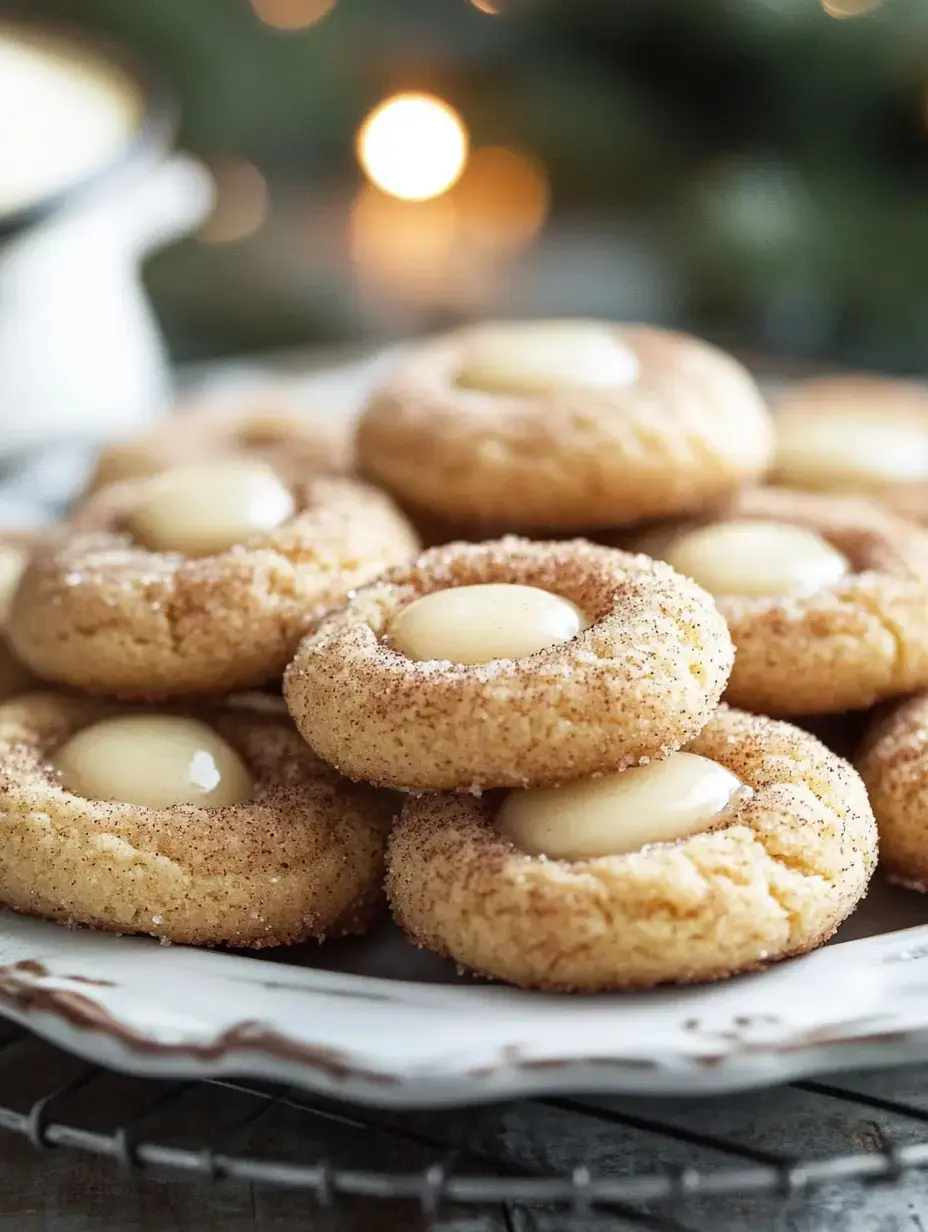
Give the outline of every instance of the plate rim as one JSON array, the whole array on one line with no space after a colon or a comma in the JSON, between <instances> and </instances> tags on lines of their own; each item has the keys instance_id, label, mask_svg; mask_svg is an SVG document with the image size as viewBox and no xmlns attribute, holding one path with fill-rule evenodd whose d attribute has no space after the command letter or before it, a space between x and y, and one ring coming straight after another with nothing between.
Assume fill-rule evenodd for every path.
<instances>
[{"instance_id":1,"label":"plate rim","mask_svg":"<svg viewBox=\"0 0 928 1232\"><path fill-rule=\"evenodd\" d=\"M621 1028L641 999L624 993L597 999L521 992L501 985L440 985L325 970L179 947L178 988L193 974L206 987L250 986L248 1015L197 1022L190 1038L167 1038L152 1015L148 1031L140 1028L125 1007L155 1008L105 965L107 952L143 986L164 962L175 962L156 942L105 936L2 912L0 922L0 1014L84 1059L136 1074L175 1078L229 1076L290 1082L312 1092L374 1105L401 1107L454 1106L506 1097L562 1093L702 1095L759 1088L813 1074L928 1059L928 923L844 942L735 981L664 994L667 1018L686 1011L693 1028L684 1046L647 1053L639 1028L630 1048ZM484 1037L469 1051L440 1048L391 1053L380 1031L368 1032L362 1049L337 1043L347 1025L358 1031L364 1014L416 1010L424 1022L476 1002L483 1008ZM876 977L869 991L820 1020L779 1018L766 1038L752 1006L769 1002L764 983L776 980L776 995L817 985L849 968ZM592 1049L551 1046L550 1035L535 1049L525 1029L541 1004L558 1022L612 1044ZM262 1013L271 991L287 1009L287 1022ZM744 1005L737 1016L725 1009L713 1025L711 1001ZM109 947L127 942L133 948L124 956ZM684 1021L672 1039L686 1038Z\"/></svg>"}]
</instances>

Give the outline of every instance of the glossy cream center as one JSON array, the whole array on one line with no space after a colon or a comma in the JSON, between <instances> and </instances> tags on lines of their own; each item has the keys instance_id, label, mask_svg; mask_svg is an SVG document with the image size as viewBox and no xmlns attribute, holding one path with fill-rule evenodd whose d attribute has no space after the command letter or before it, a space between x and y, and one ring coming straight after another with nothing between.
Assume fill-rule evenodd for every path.
<instances>
[{"instance_id":1,"label":"glossy cream center","mask_svg":"<svg viewBox=\"0 0 928 1232\"><path fill-rule=\"evenodd\" d=\"M253 779L238 754L213 728L197 720L166 715L132 715L103 720L76 733L57 752L53 760L65 788L87 799L113 801L156 808L180 804L221 807L245 802L253 796Z\"/></svg>"},{"instance_id":2,"label":"glossy cream center","mask_svg":"<svg viewBox=\"0 0 928 1232\"><path fill-rule=\"evenodd\" d=\"M675 753L665 759L616 773L559 787L509 792L496 819L499 831L525 853L567 860L591 859L637 851L650 844L672 842L710 829L751 792L732 772L715 761L690 753Z\"/></svg>"},{"instance_id":3,"label":"glossy cream center","mask_svg":"<svg viewBox=\"0 0 928 1232\"><path fill-rule=\"evenodd\" d=\"M781 482L809 490L843 492L871 492L893 484L928 480L928 417L902 412L857 411L819 417L798 412L776 416L776 471Z\"/></svg>"},{"instance_id":4,"label":"glossy cream center","mask_svg":"<svg viewBox=\"0 0 928 1232\"><path fill-rule=\"evenodd\" d=\"M436 591L413 602L398 612L388 629L388 641L393 648L414 661L439 660L460 664L480 664L496 659L520 659L569 640L587 626L583 613L571 601L539 588L514 584L483 584Z\"/></svg>"},{"instance_id":5,"label":"glossy cream center","mask_svg":"<svg viewBox=\"0 0 928 1232\"><path fill-rule=\"evenodd\" d=\"M484 392L520 396L543 394L560 387L603 389L628 386L637 379L638 365L636 354L620 342L616 329L603 323L567 322L542 322L500 327L471 348L455 378L457 386Z\"/></svg>"},{"instance_id":6,"label":"glossy cream center","mask_svg":"<svg viewBox=\"0 0 928 1232\"><path fill-rule=\"evenodd\" d=\"M146 484L145 495L127 517L127 527L136 540L154 551L175 551L190 556L203 556L223 551L259 532L270 530L292 516L295 511L294 497L269 466L251 459L230 459L222 461L184 466L155 477Z\"/></svg>"},{"instance_id":7,"label":"glossy cream center","mask_svg":"<svg viewBox=\"0 0 928 1232\"><path fill-rule=\"evenodd\" d=\"M712 524L683 534L669 544L662 553L665 560L680 572L690 577L715 596L771 597L791 594L810 593L833 584L848 573L850 567L847 558L816 533L801 527L777 522L744 520Z\"/></svg>"}]
</instances>

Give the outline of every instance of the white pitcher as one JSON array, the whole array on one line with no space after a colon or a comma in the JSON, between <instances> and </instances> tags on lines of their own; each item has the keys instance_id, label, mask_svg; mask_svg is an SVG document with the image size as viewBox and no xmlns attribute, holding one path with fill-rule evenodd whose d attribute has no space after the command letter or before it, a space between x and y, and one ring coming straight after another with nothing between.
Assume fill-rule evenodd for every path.
<instances>
[{"instance_id":1,"label":"white pitcher","mask_svg":"<svg viewBox=\"0 0 928 1232\"><path fill-rule=\"evenodd\" d=\"M147 253L194 228L211 207L212 182L206 169L190 157L170 153L170 127L151 104L139 131L129 134L125 147L76 185L65 185L50 199L39 200L11 215L0 214L0 460L53 442L109 440L138 430L164 411L170 395L170 378L161 336L140 280L139 265ZM19 93L4 98L7 108L19 108Z\"/></svg>"}]
</instances>

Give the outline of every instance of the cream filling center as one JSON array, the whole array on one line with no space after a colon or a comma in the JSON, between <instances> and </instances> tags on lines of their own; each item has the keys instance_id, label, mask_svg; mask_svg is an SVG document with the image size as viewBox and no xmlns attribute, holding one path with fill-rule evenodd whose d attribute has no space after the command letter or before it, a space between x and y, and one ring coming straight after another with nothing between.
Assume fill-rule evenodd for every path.
<instances>
[{"instance_id":1,"label":"cream filling center","mask_svg":"<svg viewBox=\"0 0 928 1232\"><path fill-rule=\"evenodd\" d=\"M251 459L230 459L222 461L179 467L152 478L146 486L146 495L127 517L127 527L136 540L154 551L175 551L190 556L203 556L223 551L259 532L270 530L295 514L295 502L292 494L269 466Z\"/></svg>"},{"instance_id":2,"label":"cream filling center","mask_svg":"<svg viewBox=\"0 0 928 1232\"><path fill-rule=\"evenodd\" d=\"M817 417L813 414L787 413L775 417L776 433L775 467L781 482L808 490L843 492L873 492L892 484L928 481L928 418L902 412L848 412Z\"/></svg>"},{"instance_id":3,"label":"cream filling center","mask_svg":"<svg viewBox=\"0 0 928 1232\"><path fill-rule=\"evenodd\" d=\"M662 553L665 560L678 571L690 577L715 596L771 597L813 592L833 584L849 572L850 565L846 557L817 534L804 528L777 522L744 520L712 524L683 534L671 542Z\"/></svg>"},{"instance_id":4,"label":"cream filling center","mask_svg":"<svg viewBox=\"0 0 928 1232\"><path fill-rule=\"evenodd\" d=\"M667 758L617 773L558 787L510 792L503 802L497 820L497 829L524 853L566 860L584 860L636 852L651 844L673 842L710 829L753 793L731 771L713 760L680 751Z\"/></svg>"},{"instance_id":5,"label":"cream filling center","mask_svg":"<svg viewBox=\"0 0 928 1232\"><path fill-rule=\"evenodd\" d=\"M544 394L560 387L603 389L628 387L638 378L638 362L636 354L621 342L614 327L594 322L552 321L501 326L470 349L455 377L457 387L504 395L527 396Z\"/></svg>"},{"instance_id":6,"label":"cream filling center","mask_svg":"<svg viewBox=\"0 0 928 1232\"><path fill-rule=\"evenodd\" d=\"M131 715L102 720L76 733L57 752L53 760L66 789L87 799L119 802L157 808L181 804L204 806L224 806L242 803L252 798L254 786L250 773L235 750L211 727L197 720L166 715Z\"/></svg>"},{"instance_id":7,"label":"cream filling center","mask_svg":"<svg viewBox=\"0 0 928 1232\"><path fill-rule=\"evenodd\" d=\"M588 624L584 615L571 601L539 588L514 584L483 584L440 590L414 601L398 612L391 622L387 636L390 646L408 658L419 661L437 660L474 665L497 659L520 659L572 639Z\"/></svg>"}]
</instances>

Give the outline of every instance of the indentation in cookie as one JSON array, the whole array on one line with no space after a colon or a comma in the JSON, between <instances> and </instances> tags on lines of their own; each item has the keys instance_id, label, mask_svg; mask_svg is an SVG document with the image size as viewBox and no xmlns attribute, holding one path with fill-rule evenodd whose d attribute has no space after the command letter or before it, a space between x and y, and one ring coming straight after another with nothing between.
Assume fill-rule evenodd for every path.
<instances>
[{"instance_id":1,"label":"indentation in cookie","mask_svg":"<svg viewBox=\"0 0 928 1232\"><path fill-rule=\"evenodd\" d=\"M503 801L496 819L497 829L525 853L573 861L629 853L657 843L666 843L711 830L731 818L739 805L749 798L753 791L724 766L708 758L681 751L642 766L557 787L511 792Z\"/></svg>"},{"instance_id":2,"label":"indentation in cookie","mask_svg":"<svg viewBox=\"0 0 928 1232\"><path fill-rule=\"evenodd\" d=\"M571 640L589 623L580 608L569 600L536 587L515 584L489 583L436 591L413 602L399 611L390 623L387 640L392 647L412 660L421 661L438 660L461 664L481 664L497 659L520 659Z\"/></svg>"},{"instance_id":3,"label":"indentation in cookie","mask_svg":"<svg viewBox=\"0 0 928 1232\"><path fill-rule=\"evenodd\" d=\"M504 395L527 396L544 394L563 386L596 389L633 385L639 370L635 352L622 344L615 329L594 321L543 321L498 325L495 332L478 337L465 352L454 380L459 388Z\"/></svg>"},{"instance_id":4,"label":"indentation in cookie","mask_svg":"<svg viewBox=\"0 0 928 1232\"><path fill-rule=\"evenodd\" d=\"M296 510L296 502L291 491L266 464L248 459L227 459L217 462L194 464L170 470L150 480L143 490L139 502L126 513L125 524L137 542L154 551L181 553L188 556L206 556L224 551L260 532L270 531L292 517Z\"/></svg>"},{"instance_id":5,"label":"indentation in cookie","mask_svg":"<svg viewBox=\"0 0 928 1232\"><path fill-rule=\"evenodd\" d=\"M684 532L671 540L660 555L680 572L692 578L715 596L734 595L759 597L810 593L832 584L849 572L850 564L846 557L813 530L781 522L745 519L714 523Z\"/></svg>"},{"instance_id":6,"label":"indentation in cookie","mask_svg":"<svg viewBox=\"0 0 928 1232\"><path fill-rule=\"evenodd\" d=\"M774 471L777 482L805 490L877 494L896 485L928 483L928 392L908 382L862 376L813 379L794 388L780 401L775 418L776 444Z\"/></svg>"},{"instance_id":7,"label":"indentation in cookie","mask_svg":"<svg viewBox=\"0 0 928 1232\"><path fill-rule=\"evenodd\" d=\"M65 788L88 799L116 801L153 808L184 804L210 807L240 804L251 798L255 783L240 756L210 725L198 720L177 715L140 714L107 718L78 731L55 753L54 762Z\"/></svg>"}]
</instances>

